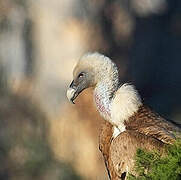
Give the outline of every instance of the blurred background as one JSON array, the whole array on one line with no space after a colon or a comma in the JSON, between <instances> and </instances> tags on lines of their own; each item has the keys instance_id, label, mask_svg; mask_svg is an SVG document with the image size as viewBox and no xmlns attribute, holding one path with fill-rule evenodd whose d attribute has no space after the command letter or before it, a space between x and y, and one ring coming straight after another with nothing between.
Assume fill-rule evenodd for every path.
<instances>
[{"instance_id":1,"label":"blurred background","mask_svg":"<svg viewBox=\"0 0 181 180\"><path fill-rule=\"evenodd\" d=\"M79 57L88 51L98 51L112 58L119 68L121 82L132 82L136 86L146 103L165 117L181 123L181 4L181 0L59 0L0 0L0 180L29 180L33 179L42 180L104 180L108 179L101 154L98 149L98 136L102 120L96 110L92 102L92 90L85 90L77 100L76 105L70 104L66 98L66 90L72 78L72 71Z\"/></svg>"}]
</instances>

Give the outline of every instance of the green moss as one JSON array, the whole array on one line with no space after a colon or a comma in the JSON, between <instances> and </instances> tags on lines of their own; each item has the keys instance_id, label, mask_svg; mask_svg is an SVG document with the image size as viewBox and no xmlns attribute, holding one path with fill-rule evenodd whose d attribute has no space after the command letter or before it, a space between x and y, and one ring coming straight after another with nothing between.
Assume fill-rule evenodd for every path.
<instances>
[{"instance_id":1,"label":"green moss","mask_svg":"<svg viewBox=\"0 0 181 180\"><path fill-rule=\"evenodd\" d=\"M164 156L160 156L162 155L158 152L149 152L142 149L138 149L136 155L135 171L136 171L138 175L137 177L131 174L129 175L128 179L131 180L171 180L169 179L176 180L180 180L181 178L181 140L177 140L174 145L168 145L166 148L166 155Z\"/></svg>"}]
</instances>

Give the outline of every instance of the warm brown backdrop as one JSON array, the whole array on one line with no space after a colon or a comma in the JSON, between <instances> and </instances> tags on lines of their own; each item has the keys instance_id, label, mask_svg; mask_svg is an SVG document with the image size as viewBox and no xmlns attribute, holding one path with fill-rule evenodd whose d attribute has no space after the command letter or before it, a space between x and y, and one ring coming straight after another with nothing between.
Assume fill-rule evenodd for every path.
<instances>
[{"instance_id":1,"label":"warm brown backdrop","mask_svg":"<svg viewBox=\"0 0 181 180\"><path fill-rule=\"evenodd\" d=\"M114 0L110 1L106 0L35 0L0 0L0 122L0 179L21 180L37 179L68 180L72 179L99 180L108 179L101 155L98 149L98 136L102 120L94 107L92 97L92 90L87 90L81 94L74 106L66 100L66 90L72 78L72 70L79 57L87 51L98 51L111 57L119 67L121 82L133 82L141 94L145 102L162 114L179 122L181 118L181 53L180 49L181 39L181 0Z\"/></svg>"}]
</instances>

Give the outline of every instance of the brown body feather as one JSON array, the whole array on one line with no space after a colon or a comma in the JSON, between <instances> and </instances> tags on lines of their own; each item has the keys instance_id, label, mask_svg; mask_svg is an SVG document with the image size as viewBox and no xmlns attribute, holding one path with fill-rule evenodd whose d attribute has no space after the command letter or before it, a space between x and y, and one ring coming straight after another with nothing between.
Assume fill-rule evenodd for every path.
<instances>
[{"instance_id":1,"label":"brown body feather","mask_svg":"<svg viewBox=\"0 0 181 180\"><path fill-rule=\"evenodd\" d=\"M137 112L125 122L126 131L122 132L119 136L112 140L113 127L111 124L105 121L102 127L99 140L99 146L104 158L107 169L111 180L126 179L126 173L129 172L134 173L133 169L134 163L134 158L137 148L141 148L149 150L153 150L156 149L163 152L165 144L172 144L175 140L175 136L180 130L175 126L157 114L152 111L146 106L141 106Z\"/></svg>"}]
</instances>

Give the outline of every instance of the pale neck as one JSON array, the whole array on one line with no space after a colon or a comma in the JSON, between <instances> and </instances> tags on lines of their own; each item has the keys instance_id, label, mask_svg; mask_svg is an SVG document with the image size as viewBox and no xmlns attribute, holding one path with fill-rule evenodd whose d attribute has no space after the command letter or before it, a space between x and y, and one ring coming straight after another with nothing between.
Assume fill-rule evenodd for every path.
<instances>
[{"instance_id":1,"label":"pale neck","mask_svg":"<svg viewBox=\"0 0 181 180\"><path fill-rule=\"evenodd\" d=\"M115 83L111 81L104 80L102 81L96 85L95 90L95 92L99 94L101 96L103 97L101 98L109 99L109 101L112 97L114 93L117 89L118 85L118 84L116 81Z\"/></svg>"},{"instance_id":2,"label":"pale neck","mask_svg":"<svg viewBox=\"0 0 181 180\"><path fill-rule=\"evenodd\" d=\"M105 77L104 79L97 84L94 91L94 95L95 103L97 107L98 110L102 116L106 119L110 119L110 114L111 116L110 109L111 101L114 93L117 89L118 85L118 79L113 79L107 78Z\"/></svg>"}]
</instances>

